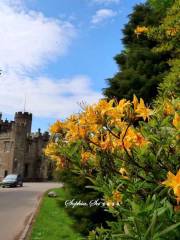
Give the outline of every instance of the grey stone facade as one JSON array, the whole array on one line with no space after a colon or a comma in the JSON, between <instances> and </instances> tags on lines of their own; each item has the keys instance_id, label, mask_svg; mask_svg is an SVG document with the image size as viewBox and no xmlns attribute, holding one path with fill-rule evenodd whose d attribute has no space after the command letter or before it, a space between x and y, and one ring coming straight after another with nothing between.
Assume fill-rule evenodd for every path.
<instances>
[{"instance_id":1,"label":"grey stone facade","mask_svg":"<svg viewBox=\"0 0 180 240\"><path fill-rule=\"evenodd\" d=\"M14 121L9 122L8 120L2 121L2 115L0 115L0 180L7 174L14 173L21 174L25 180L33 181L46 180L48 177L48 161L45 157L43 153L43 149L46 145L49 139L49 134L46 132L42 134L39 129L37 133L31 133L32 114L27 112L18 112L15 114Z\"/></svg>"}]
</instances>

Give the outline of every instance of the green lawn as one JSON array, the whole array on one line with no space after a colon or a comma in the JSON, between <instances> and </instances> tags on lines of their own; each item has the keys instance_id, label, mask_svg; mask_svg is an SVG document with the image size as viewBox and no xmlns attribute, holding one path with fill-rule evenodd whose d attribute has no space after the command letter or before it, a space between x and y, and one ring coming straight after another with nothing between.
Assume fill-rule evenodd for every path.
<instances>
[{"instance_id":1,"label":"green lawn","mask_svg":"<svg viewBox=\"0 0 180 240\"><path fill-rule=\"evenodd\" d=\"M54 189L58 196L57 198L49 198L46 194L43 200L38 214L32 229L31 235L29 239L32 240L82 240L83 238L72 228L73 220L69 217L65 211L64 207L65 208L64 204L59 204L64 202L62 201L65 200L65 192L63 188L60 189Z\"/></svg>"}]
</instances>

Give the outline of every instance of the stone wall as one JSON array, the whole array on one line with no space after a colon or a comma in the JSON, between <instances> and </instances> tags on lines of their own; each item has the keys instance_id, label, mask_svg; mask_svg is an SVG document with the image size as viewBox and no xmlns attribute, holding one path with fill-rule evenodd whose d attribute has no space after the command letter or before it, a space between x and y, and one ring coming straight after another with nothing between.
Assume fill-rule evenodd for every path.
<instances>
[{"instance_id":1,"label":"stone wall","mask_svg":"<svg viewBox=\"0 0 180 240\"><path fill-rule=\"evenodd\" d=\"M14 147L14 143L13 132L6 132L8 133L2 132L4 133L0 133L0 179L4 178L3 177L9 173L11 173L11 171L13 163Z\"/></svg>"},{"instance_id":2,"label":"stone wall","mask_svg":"<svg viewBox=\"0 0 180 240\"><path fill-rule=\"evenodd\" d=\"M47 179L47 160L43 154L43 149L46 145L49 139L49 134L47 133L42 134L39 129L37 133L31 133L32 114L25 112L26 113L19 112L15 114L15 120L10 123L6 121L6 123L0 120L0 180L8 173L15 173L20 174L27 180L43 180Z\"/></svg>"}]
</instances>

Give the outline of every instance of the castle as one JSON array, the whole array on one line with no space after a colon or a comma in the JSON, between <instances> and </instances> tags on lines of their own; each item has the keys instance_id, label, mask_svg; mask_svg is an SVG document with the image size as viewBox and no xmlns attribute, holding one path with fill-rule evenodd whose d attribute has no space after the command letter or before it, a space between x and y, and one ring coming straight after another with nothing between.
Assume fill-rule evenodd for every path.
<instances>
[{"instance_id":1,"label":"castle","mask_svg":"<svg viewBox=\"0 0 180 240\"><path fill-rule=\"evenodd\" d=\"M46 145L49 139L49 134L50 133L46 132L42 134L39 128L38 133L31 133L32 118L32 114L27 112L17 112L15 114L14 121L2 121L2 114L0 114L0 179L4 178L8 174L14 173L19 174L27 181L35 181L46 180L48 177L48 161L43 153L43 149Z\"/></svg>"}]
</instances>

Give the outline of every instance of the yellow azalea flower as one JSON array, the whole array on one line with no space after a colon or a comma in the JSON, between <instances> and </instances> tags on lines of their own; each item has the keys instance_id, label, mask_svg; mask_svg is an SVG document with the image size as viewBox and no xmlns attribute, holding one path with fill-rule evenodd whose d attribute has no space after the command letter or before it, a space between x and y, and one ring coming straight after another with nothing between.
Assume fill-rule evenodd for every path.
<instances>
[{"instance_id":1,"label":"yellow azalea flower","mask_svg":"<svg viewBox=\"0 0 180 240\"><path fill-rule=\"evenodd\" d=\"M133 142L135 142L137 134L136 133L135 129L131 127L129 127L126 133L126 134L125 138L130 141ZM124 135L126 130L124 130L121 135L123 135L122 138Z\"/></svg>"},{"instance_id":2,"label":"yellow azalea flower","mask_svg":"<svg viewBox=\"0 0 180 240\"><path fill-rule=\"evenodd\" d=\"M46 147L44 151L45 155L47 156L56 155L58 151L58 144L56 143L49 143Z\"/></svg>"},{"instance_id":3,"label":"yellow azalea flower","mask_svg":"<svg viewBox=\"0 0 180 240\"><path fill-rule=\"evenodd\" d=\"M126 133L125 138L124 135L126 130L124 129L121 134L121 145L119 145L123 148L126 148L126 150L130 151L130 149L136 146L137 147L142 147L148 144L149 143L140 133L135 131L136 130L130 127ZM122 141L123 139L123 143Z\"/></svg>"},{"instance_id":4,"label":"yellow azalea flower","mask_svg":"<svg viewBox=\"0 0 180 240\"><path fill-rule=\"evenodd\" d=\"M162 181L162 184L168 187L171 187L173 189L174 193L177 198L178 203L180 199L180 168L179 170L176 175L175 175L169 171L167 175L167 181L166 179L163 183Z\"/></svg>"},{"instance_id":5,"label":"yellow azalea flower","mask_svg":"<svg viewBox=\"0 0 180 240\"><path fill-rule=\"evenodd\" d=\"M117 111L121 114L123 114L125 109L126 109L127 106L130 106L130 101L128 101L125 99L121 99L119 102L119 103L116 108L117 108Z\"/></svg>"},{"instance_id":6,"label":"yellow azalea flower","mask_svg":"<svg viewBox=\"0 0 180 240\"><path fill-rule=\"evenodd\" d=\"M106 112L106 116L110 117L112 119L109 121L114 122L119 119L124 115L119 112L118 111L116 107L113 108L112 108L108 111Z\"/></svg>"},{"instance_id":7,"label":"yellow azalea flower","mask_svg":"<svg viewBox=\"0 0 180 240\"><path fill-rule=\"evenodd\" d=\"M120 168L120 170L119 171L123 178L128 179L128 175L127 177L128 174L125 168Z\"/></svg>"},{"instance_id":8,"label":"yellow azalea flower","mask_svg":"<svg viewBox=\"0 0 180 240\"><path fill-rule=\"evenodd\" d=\"M148 144L149 142L146 140L145 139L140 133L137 133L136 136L136 140L135 145L141 147Z\"/></svg>"},{"instance_id":9,"label":"yellow azalea flower","mask_svg":"<svg viewBox=\"0 0 180 240\"><path fill-rule=\"evenodd\" d=\"M56 170L63 169L65 166L66 168L66 162L64 157L57 157L56 155L56 159L54 159L56 162Z\"/></svg>"},{"instance_id":10,"label":"yellow azalea flower","mask_svg":"<svg viewBox=\"0 0 180 240\"><path fill-rule=\"evenodd\" d=\"M120 132L127 128L127 124L128 126L127 122L123 121L122 121L121 117L115 117L117 118L113 118L109 121L110 125L114 125L117 129L119 129Z\"/></svg>"},{"instance_id":11,"label":"yellow azalea flower","mask_svg":"<svg viewBox=\"0 0 180 240\"><path fill-rule=\"evenodd\" d=\"M58 120L58 121L55 122L50 128L50 132L54 134L57 133L59 133L63 128L63 123L62 122Z\"/></svg>"},{"instance_id":12,"label":"yellow azalea flower","mask_svg":"<svg viewBox=\"0 0 180 240\"><path fill-rule=\"evenodd\" d=\"M100 138L98 134L94 134L89 136L90 143L92 142L92 144L90 144L91 146L94 150L95 148L96 150L97 146L100 146L100 142L101 142Z\"/></svg>"},{"instance_id":13,"label":"yellow azalea flower","mask_svg":"<svg viewBox=\"0 0 180 240\"><path fill-rule=\"evenodd\" d=\"M127 133L125 128L124 130L123 130L121 134L121 147L127 149L125 150L131 151L129 150L133 147L133 143L134 144L136 139L136 135L135 131L131 128L130 127L127 131ZM126 134L124 138L125 131L126 133Z\"/></svg>"},{"instance_id":14,"label":"yellow azalea flower","mask_svg":"<svg viewBox=\"0 0 180 240\"><path fill-rule=\"evenodd\" d=\"M147 119L149 120L150 115L152 115L152 110L146 107L142 98L140 98L140 102L137 106L137 109L135 111L138 115L136 116L141 117L142 117L144 121Z\"/></svg>"},{"instance_id":15,"label":"yellow azalea flower","mask_svg":"<svg viewBox=\"0 0 180 240\"><path fill-rule=\"evenodd\" d=\"M116 204L118 203L122 203L122 196L120 192L118 191L113 191L113 197L112 197Z\"/></svg>"},{"instance_id":16,"label":"yellow azalea flower","mask_svg":"<svg viewBox=\"0 0 180 240\"><path fill-rule=\"evenodd\" d=\"M91 153L89 152L82 152L81 154L81 158L83 163L87 162L87 159L88 161L91 156Z\"/></svg>"},{"instance_id":17,"label":"yellow azalea flower","mask_svg":"<svg viewBox=\"0 0 180 240\"><path fill-rule=\"evenodd\" d=\"M125 168L120 168L119 172L123 175L127 175L127 172Z\"/></svg>"},{"instance_id":18,"label":"yellow azalea flower","mask_svg":"<svg viewBox=\"0 0 180 240\"><path fill-rule=\"evenodd\" d=\"M105 140L101 139L100 145L102 150L112 150L113 145L112 141L111 136L109 133L109 131L105 137Z\"/></svg>"},{"instance_id":19,"label":"yellow azalea flower","mask_svg":"<svg viewBox=\"0 0 180 240\"><path fill-rule=\"evenodd\" d=\"M141 35L139 34L146 33L148 30L148 28L144 26L137 26L135 30L134 31L136 35Z\"/></svg>"},{"instance_id":20,"label":"yellow azalea flower","mask_svg":"<svg viewBox=\"0 0 180 240\"><path fill-rule=\"evenodd\" d=\"M126 137L121 145L122 148L124 149L125 148L129 153L130 151L130 150L133 146L133 142L127 138Z\"/></svg>"},{"instance_id":21,"label":"yellow azalea flower","mask_svg":"<svg viewBox=\"0 0 180 240\"><path fill-rule=\"evenodd\" d=\"M165 115L169 115L174 114L175 111L173 106L170 102L166 102L164 106L164 113Z\"/></svg>"},{"instance_id":22,"label":"yellow azalea flower","mask_svg":"<svg viewBox=\"0 0 180 240\"><path fill-rule=\"evenodd\" d=\"M95 106L95 104L91 106L89 106L86 108L83 116L84 120L84 124L88 126L90 128L92 128L93 125L95 125L99 128L102 127L102 124L104 120L104 118L101 112L103 108L102 107L101 105L104 105L99 103L97 104ZM79 123L81 124L81 119Z\"/></svg>"},{"instance_id":23,"label":"yellow azalea flower","mask_svg":"<svg viewBox=\"0 0 180 240\"><path fill-rule=\"evenodd\" d=\"M99 106L101 107L101 115L103 116L113 109L114 100L112 100L108 102L105 100L104 99L102 103L101 101Z\"/></svg>"},{"instance_id":24,"label":"yellow azalea flower","mask_svg":"<svg viewBox=\"0 0 180 240\"><path fill-rule=\"evenodd\" d=\"M78 136L79 134L79 138L85 138L87 134L87 129L84 127L79 127L78 131L79 129Z\"/></svg>"},{"instance_id":25,"label":"yellow azalea flower","mask_svg":"<svg viewBox=\"0 0 180 240\"><path fill-rule=\"evenodd\" d=\"M113 147L114 149L118 149L122 144L122 141L120 139L116 138L114 138L112 142Z\"/></svg>"},{"instance_id":26,"label":"yellow azalea flower","mask_svg":"<svg viewBox=\"0 0 180 240\"><path fill-rule=\"evenodd\" d=\"M138 101L138 100L135 94L133 96L133 101L132 101L134 106L134 110L136 110L139 102Z\"/></svg>"},{"instance_id":27,"label":"yellow azalea flower","mask_svg":"<svg viewBox=\"0 0 180 240\"><path fill-rule=\"evenodd\" d=\"M98 129L99 131L100 126L97 124L92 124L89 126L89 130L92 132L97 133Z\"/></svg>"},{"instance_id":28,"label":"yellow azalea flower","mask_svg":"<svg viewBox=\"0 0 180 240\"><path fill-rule=\"evenodd\" d=\"M88 124L85 114L84 114L80 116L78 121L79 125L84 126Z\"/></svg>"},{"instance_id":29,"label":"yellow azalea flower","mask_svg":"<svg viewBox=\"0 0 180 240\"><path fill-rule=\"evenodd\" d=\"M173 125L179 130L180 130L180 116L176 111L175 114L173 121Z\"/></svg>"}]
</instances>

